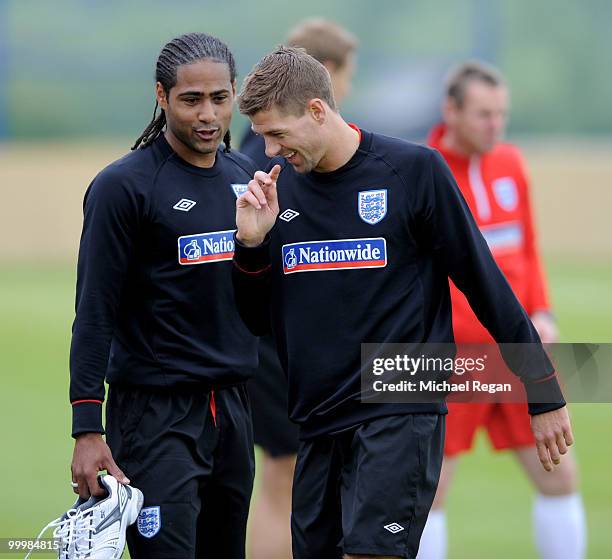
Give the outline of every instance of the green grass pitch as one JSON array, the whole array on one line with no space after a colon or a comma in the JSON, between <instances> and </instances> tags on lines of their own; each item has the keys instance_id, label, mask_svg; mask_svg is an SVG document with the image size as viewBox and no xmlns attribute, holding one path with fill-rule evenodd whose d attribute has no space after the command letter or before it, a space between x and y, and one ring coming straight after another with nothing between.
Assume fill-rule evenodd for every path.
<instances>
[{"instance_id":1,"label":"green grass pitch","mask_svg":"<svg viewBox=\"0 0 612 559\"><path fill-rule=\"evenodd\" d=\"M72 504L74 498L69 485L72 448L68 399L68 352L74 300L74 266L32 266L0 266L0 344L2 389L0 393L0 439L2 446L0 465L0 538L35 537L42 526ZM536 557L531 531L531 489L510 455L490 453L486 439L480 437L476 450L461 462L448 502L449 542L450 559ZM572 406L576 447L589 527L589 557L595 559L611 557L612 485L610 478L612 467L612 404L581 404ZM612 342L612 265L555 261L548 263L548 273L564 341Z\"/></svg>"}]
</instances>

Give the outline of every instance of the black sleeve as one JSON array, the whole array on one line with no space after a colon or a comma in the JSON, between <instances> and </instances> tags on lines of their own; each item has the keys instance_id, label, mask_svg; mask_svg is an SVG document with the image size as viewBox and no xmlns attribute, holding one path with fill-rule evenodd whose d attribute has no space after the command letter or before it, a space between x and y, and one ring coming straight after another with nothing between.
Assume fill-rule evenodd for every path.
<instances>
[{"instance_id":1,"label":"black sleeve","mask_svg":"<svg viewBox=\"0 0 612 559\"><path fill-rule=\"evenodd\" d=\"M448 167L440 154L432 149L428 174L421 183L424 189L419 192L417 221L421 224L436 259L444 263L448 274L455 284L466 296L477 317L500 345L500 349L509 368L520 377L526 389L531 414L543 413L562 407L565 403L553 367L541 345L539 337L527 314L517 299L503 274L497 265Z\"/></svg>"},{"instance_id":2,"label":"black sleeve","mask_svg":"<svg viewBox=\"0 0 612 559\"><path fill-rule=\"evenodd\" d=\"M232 278L237 308L242 319L253 335L261 336L271 333L270 308L270 275L271 269L269 248L270 242L269 234L261 245L250 248L243 245L237 240L234 233L235 250L233 263Z\"/></svg>"},{"instance_id":3,"label":"black sleeve","mask_svg":"<svg viewBox=\"0 0 612 559\"><path fill-rule=\"evenodd\" d=\"M105 169L92 183L85 194L84 203L84 219L78 259L76 295L76 316L73 324L70 354L70 399L73 411L72 436L86 432L104 432L102 424L102 405L105 395L104 381L108 363L110 347L115 325L115 320L128 267L133 251L139 225L136 197L116 171Z\"/></svg>"}]
</instances>

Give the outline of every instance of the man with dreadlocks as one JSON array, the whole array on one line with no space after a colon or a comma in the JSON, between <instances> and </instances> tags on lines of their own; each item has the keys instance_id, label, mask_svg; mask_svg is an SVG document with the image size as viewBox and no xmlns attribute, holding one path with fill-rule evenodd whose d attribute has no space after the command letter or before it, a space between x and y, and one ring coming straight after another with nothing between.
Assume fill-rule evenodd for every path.
<instances>
[{"instance_id":1,"label":"man with dreadlocks","mask_svg":"<svg viewBox=\"0 0 612 559\"><path fill-rule=\"evenodd\" d=\"M235 91L236 63L226 44L203 33L192 33L174 39L161 50L156 67L156 105L153 118L128 155L106 167L90 184L84 199L84 223L79 252L76 305L70 359L74 449L72 465L73 485L81 500L107 496L96 476L103 468L123 485L132 483L144 493L144 505L136 523L126 531L131 558L243 558L246 524L254 470L253 444L250 411L244 385L257 363L256 338L249 333L236 311L231 281L236 196L255 171L251 160L230 150L229 128ZM105 379L110 384L106 409L106 443L102 421ZM75 534L76 545L86 540Z\"/></svg>"}]
</instances>

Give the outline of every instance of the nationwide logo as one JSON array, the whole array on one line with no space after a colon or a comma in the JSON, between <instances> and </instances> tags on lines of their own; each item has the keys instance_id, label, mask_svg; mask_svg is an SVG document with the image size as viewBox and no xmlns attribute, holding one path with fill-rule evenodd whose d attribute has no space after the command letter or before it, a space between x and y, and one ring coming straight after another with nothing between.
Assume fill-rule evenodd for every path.
<instances>
[{"instance_id":1,"label":"nationwide logo","mask_svg":"<svg viewBox=\"0 0 612 559\"><path fill-rule=\"evenodd\" d=\"M283 245L282 254L284 273L288 274L297 272L339 270L361 268L376 268L385 267L387 263L386 240L380 237L376 238L348 239L316 241L310 241Z\"/></svg>"},{"instance_id":2,"label":"nationwide logo","mask_svg":"<svg viewBox=\"0 0 612 559\"><path fill-rule=\"evenodd\" d=\"M234 242L233 235L236 230L226 230L228 231L212 232L179 237L178 242L178 260L181 265L189 265L216 262L230 260L233 258L234 250Z\"/></svg>"}]
</instances>

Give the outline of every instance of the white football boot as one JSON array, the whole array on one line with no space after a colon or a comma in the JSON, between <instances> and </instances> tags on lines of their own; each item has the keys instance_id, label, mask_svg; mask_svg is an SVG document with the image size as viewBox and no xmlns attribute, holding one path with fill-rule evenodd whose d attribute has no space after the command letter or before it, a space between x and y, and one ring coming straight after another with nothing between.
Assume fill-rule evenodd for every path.
<instances>
[{"instance_id":1,"label":"white football boot","mask_svg":"<svg viewBox=\"0 0 612 559\"><path fill-rule=\"evenodd\" d=\"M116 479L110 475L99 476L100 485L105 488L108 494L104 497L92 497L78 507L74 522L74 555L68 555L68 559L120 559L126 543L126 528L135 522L142 507L144 498L142 492L136 488L118 483Z\"/></svg>"},{"instance_id":2,"label":"white football boot","mask_svg":"<svg viewBox=\"0 0 612 559\"><path fill-rule=\"evenodd\" d=\"M74 554L75 542L75 528L76 517L80 514L78 507L87 502L79 497L73 506L60 517L52 521L44 527L36 539L37 543L41 539L44 533L50 528L54 528L53 535L53 539L57 541L58 559L72 559ZM28 559L35 548L26 555L25 559Z\"/></svg>"}]
</instances>

